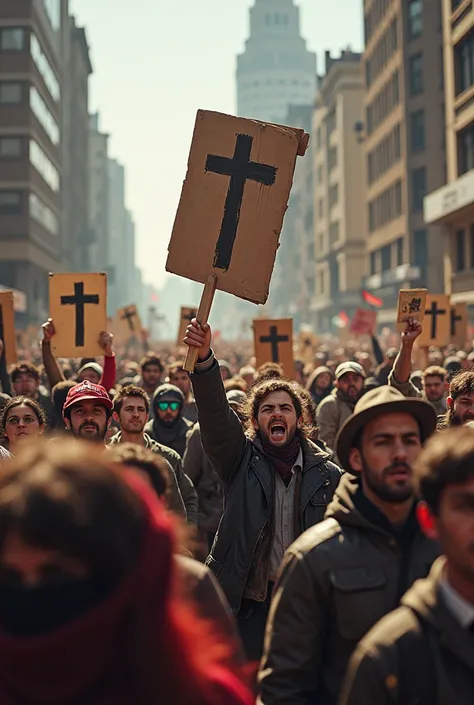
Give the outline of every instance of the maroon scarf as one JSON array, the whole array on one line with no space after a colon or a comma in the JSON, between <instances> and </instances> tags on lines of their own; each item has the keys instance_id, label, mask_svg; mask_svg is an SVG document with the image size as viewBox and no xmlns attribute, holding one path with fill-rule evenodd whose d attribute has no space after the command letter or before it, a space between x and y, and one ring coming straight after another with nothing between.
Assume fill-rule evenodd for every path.
<instances>
[{"instance_id":1,"label":"maroon scarf","mask_svg":"<svg viewBox=\"0 0 474 705\"><path fill-rule=\"evenodd\" d=\"M262 448L266 456L271 462L273 466L287 486L292 477L292 469L298 456L301 446L300 438L297 432L290 443L283 448L278 448L262 439Z\"/></svg>"}]
</instances>

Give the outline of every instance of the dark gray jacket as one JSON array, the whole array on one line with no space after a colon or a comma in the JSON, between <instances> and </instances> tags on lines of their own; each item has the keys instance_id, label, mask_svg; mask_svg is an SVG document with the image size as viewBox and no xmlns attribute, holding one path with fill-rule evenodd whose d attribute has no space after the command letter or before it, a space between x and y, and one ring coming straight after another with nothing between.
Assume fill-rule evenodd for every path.
<instances>
[{"instance_id":1,"label":"dark gray jacket","mask_svg":"<svg viewBox=\"0 0 474 705\"><path fill-rule=\"evenodd\" d=\"M266 596L269 576L273 526L274 492L274 470L262 451L245 434L240 421L228 403L218 365L215 361L208 371L199 373L199 366L191 377L198 410L202 445L223 484L225 508L211 552L206 562L219 581L234 613L238 613L243 595L257 601L263 601ZM328 460L326 454L310 441L302 441L304 463L299 498L298 528L301 533L322 519L341 477L341 470Z\"/></svg>"}]
</instances>

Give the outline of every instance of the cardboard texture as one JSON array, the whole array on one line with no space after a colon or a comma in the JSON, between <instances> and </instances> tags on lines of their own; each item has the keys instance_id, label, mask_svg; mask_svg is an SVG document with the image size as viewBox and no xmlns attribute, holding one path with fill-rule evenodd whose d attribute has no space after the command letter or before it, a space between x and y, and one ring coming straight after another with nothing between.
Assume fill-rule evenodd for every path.
<instances>
[{"instance_id":1,"label":"cardboard texture","mask_svg":"<svg viewBox=\"0 0 474 705\"><path fill-rule=\"evenodd\" d=\"M121 344L127 344L130 340L134 339L138 341L142 340L142 330L143 328L140 316L138 312L135 303L118 309L113 325L113 331L114 335Z\"/></svg>"},{"instance_id":2,"label":"cardboard texture","mask_svg":"<svg viewBox=\"0 0 474 705\"><path fill-rule=\"evenodd\" d=\"M377 314L375 310L373 310L358 308L355 312L354 316L351 322L349 332L355 335L373 335L375 331Z\"/></svg>"},{"instance_id":3,"label":"cardboard texture","mask_svg":"<svg viewBox=\"0 0 474 705\"><path fill-rule=\"evenodd\" d=\"M397 332L403 332L406 327L406 322L410 319L416 320L422 323L425 317L427 289L401 289L399 292L397 314Z\"/></svg>"},{"instance_id":4,"label":"cardboard texture","mask_svg":"<svg viewBox=\"0 0 474 705\"><path fill-rule=\"evenodd\" d=\"M449 344L451 335L451 309L449 296L444 294L427 294L425 310L425 317L422 323L422 332L417 340L419 347L427 347L431 346L442 347Z\"/></svg>"},{"instance_id":5,"label":"cardboard texture","mask_svg":"<svg viewBox=\"0 0 474 705\"><path fill-rule=\"evenodd\" d=\"M257 367L267 362L276 362L282 365L286 376L294 378L293 338L293 320L290 318L286 319L254 319L253 323L254 337L254 347Z\"/></svg>"},{"instance_id":6,"label":"cardboard texture","mask_svg":"<svg viewBox=\"0 0 474 705\"><path fill-rule=\"evenodd\" d=\"M304 131L218 113L200 110L197 114L187 171L168 249L166 271L203 283L214 273L217 278L217 288L256 303L265 303L268 297L269 285L284 216L287 207L298 151L302 150Z\"/></svg>"},{"instance_id":7,"label":"cardboard texture","mask_svg":"<svg viewBox=\"0 0 474 705\"><path fill-rule=\"evenodd\" d=\"M13 291L0 291L0 338L3 342L5 359L7 365L17 362L17 355L14 306L14 302Z\"/></svg>"},{"instance_id":8,"label":"cardboard texture","mask_svg":"<svg viewBox=\"0 0 474 705\"><path fill-rule=\"evenodd\" d=\"M54 322L56 334L52 339L51 346L54 355L58 357L94 357L104 355L99 343L100 332L107 330L106 296L107 286L107 278L105 273L68 273L66 274L49 274L49 283L50 316Z\"/></svg>"},{"instance_id":9,"label":"cardboard texture","mask_svg":"<svg viewBox=\"0 0 474 705\"><path fill-rule=\"evenodd\" d=\"M298 336L297 355L306 363L312 362L317 348L319 346L320 342L317 336L311 331L305 331L303 330L299 332Z\"/></svg>"},{"instance_id":10,"label":"cardboard texture","mask_svg":"<svg viewBox=\"0 0 474 705\"><path fill-rule=\"evenodd\" d=\"M185 307L181 306L180 315L178 326L177 340L176 343L177 347L183 346L183 339L185 335L186 329L192 319L196 317L197 313L197 308L192 306Z\"/></svg>"},{"instance_id":11,"label":"cardboard texture","mask_svg":"<svg viewBox=\"0 0 474 705\"><path fill-rule=\"evenodd\" d=\"M467 303L458 303L454 304L451 304L450 323L450 330L451 338L450 342L461 348L462 348L466 345L468 333L468 310Z\"/></svg>"}]
</instances>

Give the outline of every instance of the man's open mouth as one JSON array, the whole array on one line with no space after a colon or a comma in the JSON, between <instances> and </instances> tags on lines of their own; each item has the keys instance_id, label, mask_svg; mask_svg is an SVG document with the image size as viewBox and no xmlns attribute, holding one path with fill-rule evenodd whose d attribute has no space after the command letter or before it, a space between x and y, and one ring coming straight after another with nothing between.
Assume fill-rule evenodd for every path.
<instances>
[{"instance_id":1,"label":"man's open mouth","mask_svg":"<svg viewBox=\"0 0 474 705\"><path fill-rule=\"evenodd\" d=\"M284 425L280 423L275 423L271 425L270 430L270 434L272 439L277 440L281 439L285 437L286 429Z\"/></svg>"}]
</instances>

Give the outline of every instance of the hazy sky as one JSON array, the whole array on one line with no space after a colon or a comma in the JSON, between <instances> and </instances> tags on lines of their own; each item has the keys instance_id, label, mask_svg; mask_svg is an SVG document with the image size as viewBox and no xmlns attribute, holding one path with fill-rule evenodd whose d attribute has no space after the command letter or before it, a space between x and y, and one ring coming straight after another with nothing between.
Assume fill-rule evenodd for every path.
<instances>
[{"instance_id":1,"label":"hazy sky","mask_svg":"<svg viewBox=\"0 0 474 705\"><path fill-rule=\"evenodd\" d=\"M254 0L110 0L70 0L70 6L78 22L86 27L94 72L91 82L91 109L101 111L101 129L111 133L110 153L125 164L127 171L127 205L134 213L138 239L137 258L147 281L159 286L163 280L167 247L184 177L196 111L200 108L231 113L235 112L235 57L243 48L248 32L248 9ZM324 49L338 51L350 44L354 50L362 50L362 0L296 0L301 9L302 31L310 49L318 52L318 72L322 74Z\"/></svg>"}]
</instances>

